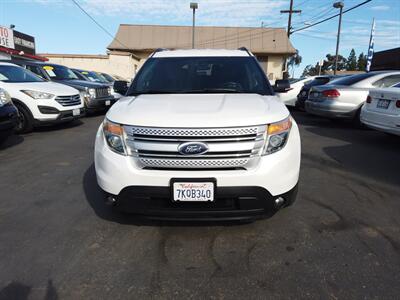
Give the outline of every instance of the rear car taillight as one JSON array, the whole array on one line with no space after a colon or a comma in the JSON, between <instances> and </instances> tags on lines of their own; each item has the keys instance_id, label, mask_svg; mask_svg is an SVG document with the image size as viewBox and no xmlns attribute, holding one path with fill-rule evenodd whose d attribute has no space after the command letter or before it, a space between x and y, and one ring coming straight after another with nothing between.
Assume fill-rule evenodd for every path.
<instances>
[{"instance_id":1,"label":"rear car taillight","mask_svg":"<svg viewBox=\"0 0 400 300\"><path fill-rule=\"evenodd\" d=\"M335 89L329 89L331 90L326 90L322 92L322 95L325 97L332 98L339 97L340 95L339 91Z\"/></svg>"},{"instance_id":2,"label":"rear car taillight","mask_svg":"<svg viewBox=\"0 0 400 300\"><path fill-rule=\"evenodd\" d=\"M399 108L400 108L400 100L397 100L396 103L396 107Z\"/></svg>"},{"instance_id":3,"label":"rear car taillight","mask_svg":"<svg viewBox=\"0 0 400 300\"><path fill-rule=\"evenodd\" d=\"M371 95L370 97L368 94L366 101L366 103L371 103L372 101Z\"/></svg>"}]
</instances>

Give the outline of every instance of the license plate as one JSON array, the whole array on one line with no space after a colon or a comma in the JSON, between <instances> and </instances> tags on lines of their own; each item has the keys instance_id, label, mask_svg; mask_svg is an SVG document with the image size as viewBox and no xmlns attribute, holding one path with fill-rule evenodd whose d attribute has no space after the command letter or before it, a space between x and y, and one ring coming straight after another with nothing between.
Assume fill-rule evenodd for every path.
<instances>
[{"instance_id":1,"label":"license plate","mask_svg":"<svg viewBox=\"0 0 400 300\"><path fill-rule=\"evenodd\" d=\"M201 202L214 201L214 192L215 182L182 182L176 181L178 182L173 182L173 201L186 201Z\"/></svg>"},{"instance_id":2,"label":"license plate","mask_svg":"<svg viewBox=\"0 0 400 300\"><path fill-rule=\"evenodd\" d=\"M108 106L112 105L111 104L111 102L112 101L109 100L105 101L105 105Z\"/></svg>"},{"instance_id":3,"label":"license plate","mask_svg":"<svg viewBox=\"0 0 400 300\"><path fill-rule=\"evenodd\" d=\"M387 100L381 99L379 100L378 100L377 104L377 108L387 109L388 108L390 104L390 100Z\"/></svg>"},{"instance_id":4,"label":"license plate","mask_svg":"<svg viewBox=\"0 0 400 300\"><path fill-rule=\"evenodd\" d=\"M311 95L312 97L317 98L321 95L320 94L319 92L312 92Z\"/></svg>"},{"instance_id":5,"label":"license plate","mask_svg":"<svg viewBox=\"0 0 400 300\"><path fill-rule=\"evenodd\" d=\"M80 109L74 109L72 112L73 116L79 116L80 114Z\"/></svg>"}]
</instances>

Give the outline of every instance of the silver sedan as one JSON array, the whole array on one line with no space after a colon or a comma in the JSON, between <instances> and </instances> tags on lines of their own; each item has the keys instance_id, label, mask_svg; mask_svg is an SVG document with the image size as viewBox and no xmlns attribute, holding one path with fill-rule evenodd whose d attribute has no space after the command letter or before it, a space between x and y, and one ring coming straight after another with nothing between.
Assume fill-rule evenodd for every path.
<instances>
[{"instance_id":1,"label":"silver sedan","mask_svg":"<svg viewBox=\"0 0 400 300\"><path fill-rule=\"evenodd\" d=\"M375 72L363 73L342 78L332 81L329 85L317 86L311 88L308 98L305 103L305 108L308 113L331 118L338 118L354 120L356 123L360 123L360 114L361 108L366 100L370 90L376 88L389 87L396 83L400 82L400 71L373 71Z\"/></svg>"}]
</instances>

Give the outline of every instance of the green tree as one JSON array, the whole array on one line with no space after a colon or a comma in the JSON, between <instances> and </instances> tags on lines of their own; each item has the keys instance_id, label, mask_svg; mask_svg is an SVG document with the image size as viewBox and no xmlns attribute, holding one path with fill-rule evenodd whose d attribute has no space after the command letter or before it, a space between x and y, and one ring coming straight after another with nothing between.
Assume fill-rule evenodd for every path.
<instances>
[{"instance_id":1,"label":"green tree","mask_svg":"<svg viewBox=\"0 0 400 300\"><path fill-rule=\"evenodd\" d=\"M288 61L288 67L291 68L292 72L293 74L295 66L299 66L300 65L302 61L302 57L299 54L299 52L296 48L296 53L289 58ZM293 75L292 76L293 78Z\"/></svg>"},{"instance_id":2,"label":"green tree","mask_svg":"<svg viewBox=\"0 0 400 300\"><path fill-rule=\"evenodd\" d=\"M335 67L335 55L327 54L321 69L321 72L325 73L325 71L333 71ZM338 55L338 60L337 69L338 71L343 70L347 67L346 66L347 60L342 55Z\"/></svg>"},{"instance_id":3,"label":"green tree","mask_svg":"<svg viewBox=\"0 0 400 300\"><path fill-rule=\"evenodd\" d=\"M357 69L357 59L356 54L354 49L352 49L347 60L346 65L346 70L349 71L353 71Z\"/></svg>"},{"instance_id":4,"label":"green tree","mask_svg":"<svg viewBox=\"0 0 400 300\"><path fill-rule=\"evenodd\" d=\"M307 65L304 70L301 77L311 76L318 75L318 70L319 72L318 68L312 65ZM315 65L318 66L318 65L319 64Z\"/></svg>"},{"instance_id":5,"label":"green tree","mask_svg":"<svg viewBox=\"0 0 400 300\"><path fill-rule=\"evenodd\" d=\"M357 70L361 71L365 71L367 63L367 55L364 55L363 51L358 57L357 64Z\"/></svg>"}]
</instances>

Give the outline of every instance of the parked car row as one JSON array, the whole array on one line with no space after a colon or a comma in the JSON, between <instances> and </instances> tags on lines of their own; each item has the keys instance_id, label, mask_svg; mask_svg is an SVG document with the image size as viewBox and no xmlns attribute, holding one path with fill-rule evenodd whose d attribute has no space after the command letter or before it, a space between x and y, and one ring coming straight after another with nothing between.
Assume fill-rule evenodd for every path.
<instances>
[{"instance_id":1,"label":"parked car row","mask_svg":"<svg viewBox=\"0 0 400 300\"><path fill-rule=\"evenodd\" d=\"M293 106L293 100L289 96L291 91L299 89L297 82L302 82L303 84L297 96L296 107L311 114L334 119L343 119L352 121L358 126L365 125L372 128L394 134L400 135L400 71L373 71L375 72L362 73L339 78L334 76L323 76L315 77L307 81L308 78L291 84L288 81L282 82L277 81L275 88L281 100L287 105Z\"/></svg>"},{"instance_id":2,"label":"parked car row","mask_svg":"<svg viewBox=\"0 0 400 300\"><path fill-rule=\"evenodd\" d=\"M102 81L95 82L87 78L77 76L75 72L65 66L43 62L16 60L0 62L0 135L2 140L14 130L18 133L26 133L32 131L34 127L56 123L72 121L94 111L105 110L118 100L124 92L119 93L115 92L113 84L119 81L110 82L105 79L105 74L101 75ZM125 92L128 84L121 81L119 87L125 86ZM109 81L114 79L109 75Z\"/></svg>"},{"instance_id":3,"label":"parked car row","mask_svg":"<svg viewBox=\"0 0 400 300\"><path fill-rule=\"evenodd\" d=\"M363 124L371 128L391 134L400 135L400 83L399 83L390 88L387 88L371 90L361 111L360 117Z\"/></svg>"}]
</instances>

